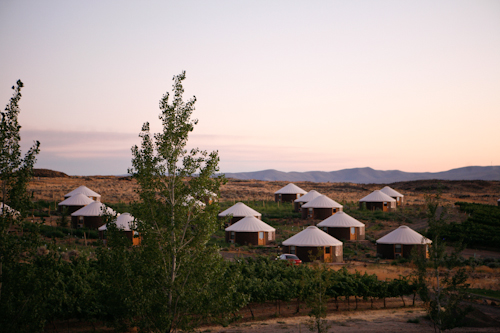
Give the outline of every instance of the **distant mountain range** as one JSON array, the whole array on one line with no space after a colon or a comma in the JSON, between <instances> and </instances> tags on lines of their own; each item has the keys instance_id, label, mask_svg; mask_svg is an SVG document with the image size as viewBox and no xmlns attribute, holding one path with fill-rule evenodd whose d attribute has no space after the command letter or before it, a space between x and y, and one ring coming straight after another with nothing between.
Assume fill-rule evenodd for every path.
<instances>
[{"instance_id":1,"label":"distant mountain range","mask_svg":"<svg viewBox=\"0 0 500 333\"><path fill-rule=\"evenodd\" d=\"M386 171L376 170L368 167L364 168L343 169L343 170L327 172L320 171L298 172L284 172L276 170L267 170L251 172L231 173L225 173L226 178L245 179L250 179L270 181L284 181L339 182L347 182L368 184L371 183L390 183L404 181L437 179L438 180L500 180L500 166L489 166L485 167L477 166L471 166L440 172L425 172L421 173L413 172L405 172L397 170L390 170Z\"/></svg>"}]
</instances>

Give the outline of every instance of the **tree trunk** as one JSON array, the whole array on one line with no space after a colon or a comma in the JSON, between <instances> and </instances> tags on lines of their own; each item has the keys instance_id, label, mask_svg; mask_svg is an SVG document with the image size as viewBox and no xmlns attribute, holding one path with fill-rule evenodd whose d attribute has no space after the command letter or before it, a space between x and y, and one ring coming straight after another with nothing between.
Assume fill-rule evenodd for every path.
<instances>
[{"instance_id":1,"label":"tree trunk","mask_svg":"<svg viewBox=\"0 0 500 333\"><path fill-rule=\"evenodd\" d=\"M1 256L0 259L0 301L1 299L2 284L3 278L3 264Z\"/></svg>"},{"instance_id":2,"label":"tree trunk","mask_svg":"<svg viewBox=\"0 0 500 333\"><path fill-rule=\"evenodd\" d=\"M255 318L254 314L250 306L250 303L248 303L247 306L251 313L252 319L256 319Z\"/></svg>"}]
</instances>

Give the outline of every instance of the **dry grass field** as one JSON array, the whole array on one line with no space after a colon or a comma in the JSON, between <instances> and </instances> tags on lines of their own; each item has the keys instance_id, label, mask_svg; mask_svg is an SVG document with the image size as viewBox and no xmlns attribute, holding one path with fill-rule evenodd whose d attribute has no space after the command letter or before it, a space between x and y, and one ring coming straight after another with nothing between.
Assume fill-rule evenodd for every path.
<instances>
[{"instance_id":1,"label":"dry grass field","mask_svg":"<svg viewBox=\"0 0 500 333\"><path fill-rule=\"evenodd\" d=\"M135 191L137 187L136 182L128 177L102 176L69 176L65 177L35 177L30 184L29 189L33 194L35 200L62 201L64 195L79 186L84 185L101 194L103 202L114 203L126 203L138 199ZM421 205L425 203L425 194L435 192L439 186L441 187L443 204L451 204L460 201L489 204L496 204L500 196L500 181L445 181L425 180L421 181L403 182L388 184L393 188L405 195L405 202L410 205ZM221 188L221 201L274 200L274 192L285 186L289 182L277 181L268 181L228 179L227 183ZM355 202L375 190L382 188L385 184L326 183L295 182L296 185L307 191L314 190L326 195L335 200L342 203Z\"/></svg>"}]
</instances>

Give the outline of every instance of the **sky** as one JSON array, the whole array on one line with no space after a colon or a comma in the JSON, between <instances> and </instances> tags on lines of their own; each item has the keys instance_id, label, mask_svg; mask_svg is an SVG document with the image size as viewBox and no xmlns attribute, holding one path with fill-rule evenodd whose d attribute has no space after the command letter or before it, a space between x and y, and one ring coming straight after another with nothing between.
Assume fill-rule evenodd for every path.
<instances>
[{"instance_id":1,"label":"sky","mask_svg":"<svg viewBox=\"0 0 500 333\"><path fill-rule=\"evenodd\" d=\"M12 95L11 87L20 78L24 83L20 117L22 144L25 152L35 139L42 143L36 167L57 170L72 175L123 175L131 165L131 146L141 143L138 135L144 122L149 122L153 132L161 131L158 102L164 93L171 90L174 76L186 70L184 99L196 95L197 101L193 117L200 121L190 136L188 145L210 151L219 150L221 172L242 172L272 169L283 171L332 171L357 167L414 172L436 172L467 166L500 166L500 1L462 0L438 1L178 1L44 1L2 0L0 4L0 101L6 105Z\"/></svg>"}]
</instances>

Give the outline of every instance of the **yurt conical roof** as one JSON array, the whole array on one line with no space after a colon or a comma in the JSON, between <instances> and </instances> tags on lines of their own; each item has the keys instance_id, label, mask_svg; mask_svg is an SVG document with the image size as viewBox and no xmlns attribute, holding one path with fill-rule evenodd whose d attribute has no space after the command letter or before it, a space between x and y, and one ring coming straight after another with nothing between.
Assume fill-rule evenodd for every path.
<instances>
[{"instance_id":1,"label":"yurt conical roof","mask_svg":"<svg viewBox=\"0 0 500 333\"><path fill-rule=\"evenodd\" d=\"M380 190L382 192L386 194L391 197L404 197L404 195L400 193L388 186L386 186Z\"/></svg>"},{"instance_id":2,"label":"yurt conical roof","mask_svg":"<svg viewBox=\"0 0 500 333\"><path fill-rule=\"evenodd\" d=\"M306 194L294 200L296 202L307 202L311 201L317 197L321 196L321 194L315 190L311 190Z\"/></svg>"},{"instance_id":3,"label":"yurt conical roof","mask_svg":"<svg viewBox=\"0 0 500 333\"><path fill-rule=\"evenodd\" d=\"M371 193L358 201L362 202L395 202L397 201L379 190L376 190Z\"/></svg>"},{"instance_id":4,"label":"yurt conical roof","mask_svg":"<svg viewBox=\"0 0 500 333\"><path fill-rule=\"evenodd\" d=\"M277 230L254 216L247 216L230 226L225 229L225 231L246 232L259 232L263 231L268 232L272 232Z\"/></svg>"},{"instance_id":5,"label":"yurt conical roof","mask_svg":"<svg viewBox=\"0 0 500 333\"><path fill-rule=\"evenodd\" d=\"M82 193L78 193L74 195L73 195L59 203L57 204L60 206L85 206L95 201L86 195Z\"/></svg>"},{"instance_id":6,"label":"yurt conical roof","mask_svg":"<svg viewBox=\"0 0 500 333\"><path fill-rule=\"evenodd\" d=\"M78 210L71 214L71 216L101 216L105 214L106 213L111 215L115 215L116 213L114 210L106 206L103 203L95 201Z\"/></svg>"},{"instance_id":7,"label":"yurt conical roof","mask_svg":"<svg viewBox=\"0 0 500 333\"><path fill-rule=\"evenodd\" d=\"M315 226L310 226L295 235L284 241L282 244L286 246L314 247L335 246L342 245L342 242L333 237Z\"/></svg>"},{"instance_id":8,"label":"yurt conical roof","mask_svg":"<svg viewBox=\"0 0 500 333\"><path fill-rule=\"evenodd\" d=\"M76 194L81 193L85 194L86 196L93 197L101 197L101 195L92 190L87 187L82 185L76 189L64 195L65 198L70 197Z\"/></svg>"},{"instance_id":9,"label":"yurt conical roof","mask_svg":"<svg viewBox=\"0 0 500 333\"><path fill-rule=\"evenodd\" d=\"M423 244L429 244L433 242L407 226L401 226L395 230L377 240L376 243L383 244L404 244L408 245Z\"/></svg>"},{"instance_id":10,"label":"yurt conical roof","mask_svg":"<svg viewBox=\"0 0 500 333\"><path fill-rule=\"evenodd\" d=\"M275 194L306 194L307 192L302 189L294 184L292 183L290 183L286 185L286 186L275 192Z\"/></svg>"},{"instance_id":11,"label":"yurt conical roof","mask_svg":"<svg viewBox=\"0 0 500 333\"><path fill-rule=\"evenodd\" d=\"M344 212L340 211L324 220L320 222L317 226L320 227L334 227L332 228L339 227L364 227L365 225L347 214Z\"/></svg>"},{"instance_id":12,"label":"yurt conical roof","mask_svg":"<svg viewBox=\"0 0 500 333\"><path fill-rule=\"evenodd\" d=\"M303 205L301 206L304 208L342 208L343 206L331 199L324 195L321 195Z\"/></svg>"},{"instance_id":13,"label":"yurt conical roof","mask_svg":"<svg viewBox=\"0 0 500 333\"><path fill-rule=\"evenodd\" d=\"M186 197L186 201L182 203L182 205L187 206L195 206L198 208L203 208L207 205L201 201L196 199L192 196L191 195L187 195Z\"/></svg>"},{"instance_id":14,"label":"yurt conical roof","mask_svg":"<svg viewBox=\"0 0 500 333\"><path fill-rule=\"evenodd\" d=\"M226 216L231 215L235 217L256 216L261 216L261 213L258 212L241 202L238 202L229 208L218 214L218 216L222 217Z\"/></svg>"},{"instance_id":15,"label":"yurt conical roof","mask_svg":"<svg viewBox=\"0 0 500 333\"><path fill-rule=\"evenodd\" d=\"M123 213L118 216L117 219L113 221L116 225L117 228L124 231L131 231L131 226L134 222L134 217L129 213ZM98 228L99 231L102 231L107 230L107 225L105 224Z\"/></svg>"},{"instance_id":16,"label":"yurt conical roof","mask_svg":"<svg viewBox=\"0 0 500 333\"><path fill-rule=\"evenodd\" d=\"M1 202L0 203L0 214L4 214L4 208L6 212L12 215L20 215L20 212Z\"/></svg>"}]
</instances>

